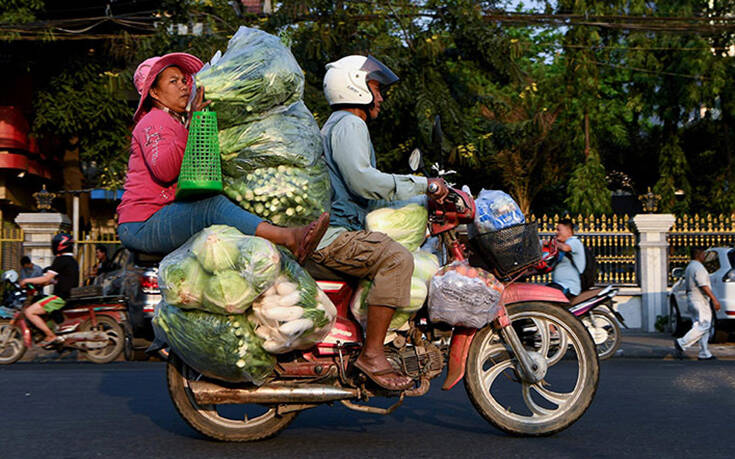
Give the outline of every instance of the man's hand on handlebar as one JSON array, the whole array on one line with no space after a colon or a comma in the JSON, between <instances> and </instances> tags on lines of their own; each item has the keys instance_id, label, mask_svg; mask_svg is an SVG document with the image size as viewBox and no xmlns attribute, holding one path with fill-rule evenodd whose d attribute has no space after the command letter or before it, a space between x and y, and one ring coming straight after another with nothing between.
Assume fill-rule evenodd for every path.
<instances>
[{"instance_id":1,"label":"man's hand on handlebar","mask_svg":"<svg viewBox=\"0 0 735 459\"><path fill-rule=\"evenodd\" d=\"M427 194L441 204L449 193L449 190L445 182L442 178L428 178Z\"/></svg>"}]
</instances>

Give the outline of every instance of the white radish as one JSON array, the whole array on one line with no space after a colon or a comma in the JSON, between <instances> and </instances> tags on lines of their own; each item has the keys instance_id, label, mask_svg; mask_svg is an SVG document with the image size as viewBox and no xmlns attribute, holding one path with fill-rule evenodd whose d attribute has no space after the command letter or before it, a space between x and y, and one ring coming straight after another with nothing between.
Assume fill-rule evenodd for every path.
<instances>
[{"instance_id":1,"label":"white radish","mask_svg":"<svg viewBox=\"0 0 735 459\"><path fill-rule=\"evenodd\" d=\"M266 340L263 344L263 348L270 353L280 353L287 349L284 344L275 340Z\"/></svg>"},{"instance_id":2,"label":"white radish","mask_svg":"<svg viewBox=\"0 0 735 459\"><path fill-rule=\"evenodd\" d=\"M301 292L297 290L287 295L280 297L279 304L281 306L291 306L295 305L300 301L301 297Z\"/></svg>"},{"instance_id":3,"label":"white radish","mask_svg":"<svg viewBox=\"0 0 735 459\"><path fill-rule=\"evenodd\" d=\"M276 288L278 295L284 296L290 294L294 292L298 289L298 285L294 283L288 282L284 282L276 285Z\"/></svg>"},{"instance_id":4,"label":"white radish","mask_svg":"<svg viewBox=\"0 0 735 459\"><path fill-rule=\"evenodd\" d=\"M265 326L260 326L255 329L255 334L259 337L265 340L266 340L270 339L272 335L271 333L271 329Z\"/></svg>"},{"instance_id":5,"label":"white radish","mask_svg":"<svg viewBox=\"0 0 735 459\"><path fill-rule=\"evenodd\" d=\"M327 298L325 300L321 301L320 300L319 306L321 306L325 312L330 318L334 318L337 314L337 312L336 308L332 302Z\"/></svg>"},{"instance_id":6,"label":"white radish","mask_svg":"<svg viewBox=\"0 0 735 459\"><path fill-rule=\"evenodd\" d=\"M283 321L290 321L298 319L302 317L304 312L304 308L297 306L290 307L275 307L263 310L263 315L267 318L274 320Z\"/></svg>"},{"instance_id":7,"label":"white radish","mask_svg":"<svg viewBox=\"0 0 735 459\"><path fill-rule=\"evenodd\" d=\"M277 329L283 334L291 337L296 336L304 332L313 327L313 320L306 318L302 319L299 319L284 323Z\"/></svg>"},{"instance_id":8,"label":"white radish","mask_svg":"<svg viewBox=\"0 0 735 459\"><path fill-rule=\"evenodd\" d=\"M260 303L264 309L281 306L280 303L280 299L281 297L277 295L272 295L274 296L270 296L263 298L263 299Z\"/></svg>"},{"instance_id":9,"label":"white radish","mask_svg":"<svg viewBox=\"0 0 735 459\"><path fill-rule=\"evenodd\" d=\"M276 286L274 285L273 285L264 292L263 295L265 297L271 296L277 294Z\"/></svg>"}]
</instances>

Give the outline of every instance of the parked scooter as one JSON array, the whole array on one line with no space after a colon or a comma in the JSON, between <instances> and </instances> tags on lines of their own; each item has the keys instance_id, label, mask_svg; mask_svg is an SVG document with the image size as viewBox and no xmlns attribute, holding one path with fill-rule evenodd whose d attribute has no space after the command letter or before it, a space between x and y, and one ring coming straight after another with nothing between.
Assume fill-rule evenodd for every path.
<instances>
[{"instance_id":1,"label":"parked scooter","mask_svg":"<svg viewBox=\"0 0 735 459\"><path fill-rule=\"evenodd\" d=\"M54 349L59 353L70 350L76 350L84 353L87 359L96 363L107 363L116 359L122 353L128 329L125 299L121 296L112 296L104 297L95 296L69 299L65 308L50 314L49 325L63 341L51 345L46 349ZM0 364L11 364L19 360L29 348L40 345L44 338L43 333L27 320L24 313L25 308L32 304L38 292L32 285L20 286L17 281L18 277L15 271L11 270L4 273L2 279L6 289L12 289L5 296L16 301L22 300L21 308L16 310L11 319L0 319Z\"/></svg>"},{"instance_id":2,"label":"parked scooter","mask_svg":"<svg viewBox=\"0 0 735 459\"><path fill-rule=\"evenodd\" d=\"M617 294L618 290L609 285L601 289L594 287L582 292L571 300L566 306L568 310L582 321L594 341L599 359L604 360L612 357L621 345L621 330L618 322L627 328L623 317L613 307L613 299ZM554 244L544 243L544 258L536 265L536 269L543 273L547 273L551 271L557 258L558 252Z\"/></svg>"}]
</instances>

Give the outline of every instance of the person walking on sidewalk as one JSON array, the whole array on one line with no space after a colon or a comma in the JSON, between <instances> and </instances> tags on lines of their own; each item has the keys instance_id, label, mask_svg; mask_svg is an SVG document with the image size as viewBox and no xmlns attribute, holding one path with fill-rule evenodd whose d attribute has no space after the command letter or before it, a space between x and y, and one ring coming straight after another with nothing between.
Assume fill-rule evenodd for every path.
<instances>
[{"instance_id":1,"label":"person walking on sidewalk","mask_svg":"<svg viewBox=\"0 0 735 459\"><path fill-rule=\"evenodd\" d=\"M700 345L699 360L711 360L716 358L708 350L709 329L712 323L712 312L709 305L708 296L715 311L720 310L720 303L712 292L708 273L703 264L705 256L705 250L700 247L691 247L691 255L692 259L686 269L684 274L688 305L690 310L696 311L696 320L689 331L681 338L674 339L674 354L676 358L682 359L684 350L693 345L698 341Z\"/></svg>"}]
</instances>

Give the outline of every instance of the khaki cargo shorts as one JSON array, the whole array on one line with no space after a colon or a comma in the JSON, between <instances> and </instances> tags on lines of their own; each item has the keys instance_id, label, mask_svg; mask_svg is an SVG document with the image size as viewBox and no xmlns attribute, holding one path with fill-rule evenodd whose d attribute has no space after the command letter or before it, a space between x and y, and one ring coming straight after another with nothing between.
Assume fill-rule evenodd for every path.
<instances>
[{"instance_id":1,"label":"khaki cargo shorts","mask_svg":"<svg viewBox=\"0 0 735 459\"><path fill-rule=\"evenodd\" d=\"M409 306L411 282L414 266L413 256L407 249L383 233L364 231L347 231L342 233L329 245L313 254L312 259L315 263L356 278L372 280L373 284L366 299L367 304L400 308Z\"/></svg>"}]
</instances>

